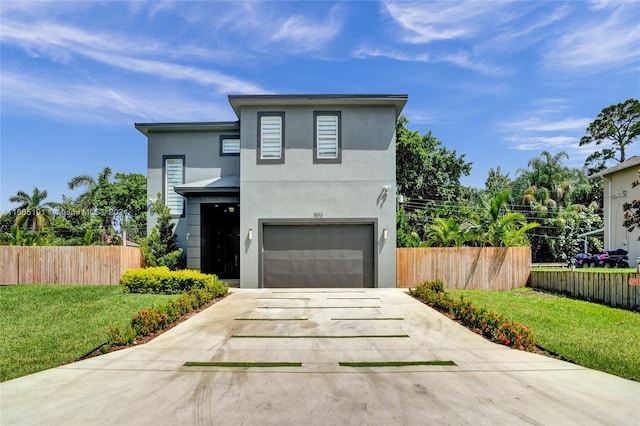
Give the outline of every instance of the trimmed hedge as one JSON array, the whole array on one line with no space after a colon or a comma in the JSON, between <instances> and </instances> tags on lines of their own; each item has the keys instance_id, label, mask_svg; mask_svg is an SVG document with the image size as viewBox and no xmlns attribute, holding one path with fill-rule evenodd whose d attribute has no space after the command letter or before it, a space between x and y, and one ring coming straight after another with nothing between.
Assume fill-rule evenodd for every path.
<instances>
[{"instance_id":1,"label":"trimmed hedge","mask_svg":"<svg viewBox=\"0 0 640 426\"><path fill-rule=\"evenodd\" d=\"M440 279L432 282L426 281L411 289L410 294L419 299L424 303L441 311L449 313L469 329L494 342L522 350L533 351L536 346L532 331L528 326L509 320L482 307L476 307L468 301L462 298L457 301L444 291L444 285Z\"/></svg>"},{"instance_id":2,"label":"trimmed hedge","mask_svg":"<svg viewBox=\"0 0 640 426\"><path fill-rule=\"evenodd\" d=\"M171 271L166 267L153 267L151 268L127 270L123 275L120 282L124 287L125 292L136 293L171 294L179 294L189 291L194 288L205 288L208 286L213 286L221 291L225 285L216 275L205 274L198 271L190 270ZM226 294L225 290L222 294Z\"/></svg>"},{"instance_id":3,"label":"trimmed hedge","mask_svg":"<svg viewBox=\"0 0 640 426\"><path fill-rule=\"evenodd\" d=\"M143 310L133 315L130 324L124 328L114 327L108 327L108 343L112 346L122 346L134 343L135 339L164 329L184 315L199 308L212 300L226 295L228 291L228 285L224 284L216 276L197 273L212 279L203 280L201 288L194 285L190 290L180 295L176 300L172 300L162 305ZM149 268L153 269L163 269L161 268ZM147 290L152 287L145 287Z\"/></svg>"}]
</instances>

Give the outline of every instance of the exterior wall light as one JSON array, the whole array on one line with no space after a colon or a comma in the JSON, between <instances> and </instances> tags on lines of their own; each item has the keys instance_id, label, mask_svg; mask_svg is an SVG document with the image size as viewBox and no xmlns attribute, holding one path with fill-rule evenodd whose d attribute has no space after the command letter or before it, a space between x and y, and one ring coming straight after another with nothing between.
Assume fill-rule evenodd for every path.
<instances>
[{"instance_id":1,"label":"exterior wall light","mask_svg":"<svg viewBox=\"0 0 640 426\"><path fill-rule=\"evenodd\" d=\"M383 240L385 240L385 242L388 238L388 230L389 229L385 228L383 230Z\"/></svg>"},{"instance_id":2,"label":"exterior wall light","mask_svg":"<svg viewBox=\"0 0 640 426\"><path fill-rule=\"evenodd\" d=\"M251 241L253 240L253 229L249 229L248 234L248 240Z\"/></svg>"}]
</instances>

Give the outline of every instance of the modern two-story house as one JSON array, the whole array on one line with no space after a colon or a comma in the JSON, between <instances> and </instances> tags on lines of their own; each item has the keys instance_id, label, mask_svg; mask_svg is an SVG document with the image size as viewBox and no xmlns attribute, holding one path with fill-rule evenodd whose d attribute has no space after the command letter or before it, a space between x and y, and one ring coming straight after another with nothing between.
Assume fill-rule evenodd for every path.
<instances>
[{"instance_id":1,"label":"modern two-story house","mask_svg":"<svg viewBox=\"0 0 640 426\"><path fill-rule=\"evenodd\" d=\"M296 287L396 287L396 229L395 130L396 120L407 101L407 95L231 95L227 98L239 120L231 122L156 123L136 123L136 128L148 137L148 195L151 202L160 192L174 217L179 244L186 251L187 267L218 275L224 279L238 279L242 288ZM148 222L150 229L156 222L152 215Z\"/></svg>"}]
</instances>

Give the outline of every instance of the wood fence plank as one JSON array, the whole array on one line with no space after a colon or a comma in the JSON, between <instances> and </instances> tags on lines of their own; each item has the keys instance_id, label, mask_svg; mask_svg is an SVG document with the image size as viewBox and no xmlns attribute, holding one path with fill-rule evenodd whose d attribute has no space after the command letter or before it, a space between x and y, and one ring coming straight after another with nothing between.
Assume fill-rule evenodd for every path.
<instances>
[{"instance_id":1,"label":"wood fence plank","mask_svg":"<svg viewBox=\"0 0 640 426\"><path fill-rule=\"evenodd\" d=\"M0 246L0 284L100 284L117 285L125 270L142 267L142 256L139 248L114 246L76 247L38 247Z\"/></svg>"},{"instance_id":2,"label":"wood fence plank","mask_svg":"<svg viewBox=\"0 0 640 426\"><path fill-rule=\"evenodd\" d=\"M490 289L507 289L524 287L529 278L531 253L529 247L495 248L483 248L462 247L458 248L397 248L396 264L397 286L403 288L412 287L426 280L442 279L447 288Z\"/></svg>"},{"instance_id":3,"label":"wood fence plank","mask_svg":"<svg viewBox=\"0 0 640 426\"><path fill-rule=\"evenodd\" d=\"M528 282L529 287L561 293L563 292L572 297L595 302L610 306L629 310L640 311L640 286L629 286L629 279L640 279L640 273L608 273L586 272L568 272L560 271L556 272L540 271L533 270L530 275Z\"/></svg>"}]
</instances>

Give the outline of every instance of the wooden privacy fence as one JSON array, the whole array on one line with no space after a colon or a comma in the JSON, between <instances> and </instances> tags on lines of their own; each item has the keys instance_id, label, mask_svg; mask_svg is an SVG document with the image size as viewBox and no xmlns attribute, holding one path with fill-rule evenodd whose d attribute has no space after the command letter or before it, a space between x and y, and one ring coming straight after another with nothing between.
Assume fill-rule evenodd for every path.
<instances>
[{"instance_id":1,"label":"wooden privacy fence","mask_svg":"<svg viewBox=\"0 0 640 426\"><path fill-rule=\"evenodd\" d=\"M397 248L397 287L405 288L414 286L426 280L442 279L446 288L499 290L516 288L526 286L531 267L531 252L530 247L457 247L453 248Z\"/></svg>"},{"instance_id":2,"label":"wooden privacy fence","mask_svg":"<svg viewBox=\"0 0 640 426\"><path fill-rule=\"evenodd\" d=\"M531 271L528 286L534 288L567 295L579 299L600 303L613 307L640 311L640 273L606 273L569 271Z\"/></svg>"},{"instance_id":3,"label":"wooden privacy fence","mask_svg":"<svg viewBox=\"0 0 640 426\"><path fill-rule=\"evenodd\" d=\"M0 284L88 284L117 285L125 270L142 267L142 255L140 249L136 247L108 246L40 246L31 247L19 246L0 246Z\"/></svg>"}]
</instances>

